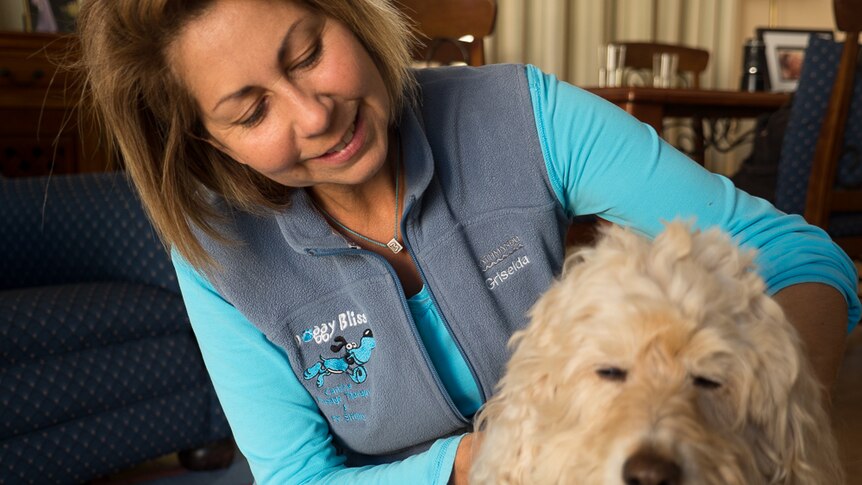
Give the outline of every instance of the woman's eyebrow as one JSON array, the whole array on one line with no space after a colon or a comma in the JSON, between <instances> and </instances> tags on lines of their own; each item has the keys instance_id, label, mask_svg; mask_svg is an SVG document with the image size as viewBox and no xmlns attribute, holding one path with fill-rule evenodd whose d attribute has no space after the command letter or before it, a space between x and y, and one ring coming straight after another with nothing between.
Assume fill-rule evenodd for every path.
<instances>
[{"instance_id":1,"label":"woman's eyebrow","mask_svg":"<svg viewBox=\"0 0 862 485\"><path fill-rule=\"evenodd\" d=\"M288 29L282 40L281 44L278 50L276 59L277 65L285 65L287 60L286 58L292 33L296 30L296 28L307 22L310 16L305 16L292 24Z\"/></svg>"},{"instance_id":2,"label":"woman's eyebrow","mask_svg":"<svg viewBox=\"0 0 862 485\"><path fill-rule=\"evenodd\" d=\"M277 52L277 65L283 65L286 60L285 58L288 52L288 49L293 32L310 17L303 17L290 25L282 39L281 43ZM225 102L240 99L248 95L255 88L252 86L244 86L238 90L223 97L216 103L212 109L213 112L217 110L220 105Z\"/></svg>"}]
</instances>

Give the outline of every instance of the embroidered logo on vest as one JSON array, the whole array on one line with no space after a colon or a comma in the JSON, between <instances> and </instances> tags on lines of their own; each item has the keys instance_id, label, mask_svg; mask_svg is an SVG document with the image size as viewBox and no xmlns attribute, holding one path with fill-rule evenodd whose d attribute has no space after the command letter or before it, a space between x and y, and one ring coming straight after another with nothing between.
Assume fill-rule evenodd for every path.
<instances>
[{"instance_id":1,"label":"embroidered logo on vest","mask_svg":"<svg viewBox=\"0 0 862 485\"><path fill-rule=\"evenodd\" d=\"M368 320L367 316L363 313L358 313L351 311L347 311L342 313L338 314L337 318L327 322L324 322L311 328L306 329L301 336L295 335L296 342L299 345L313 341L317 344L327 343L335 333L336 327L343 333L347 328L367 324Z\"/></svg>"},{"instance_id":2,"label":"embroidered logo on vest","mask_svg":"<svg viewBox=\"0 0 862 485\"><path fill-rule=\"evenodd\" d=\"M342 336L336 336L332 341L337 342L329 347L334 354L344 350L344 355L340 357L330 358L319 357L319 361L305 370L303 376L306 381L316 378L316 387L321 388L324 384L324 378L334 374L347 374L353 382L359 384L364 383L368 375L364 365L370 360L373 349L377 346L371 329L366 329L363 333L359 343L349 342Z\"/></svg>"},{"instance_id":3,"label":"embroidered logo on vest","mask_svg":"<svg viewBox=\"0 0 862 485\"><path fill-rule=\"evenodd\" d=\"M504 283L507 279L511 277L516 273L530 264L529 257L525 255L520 257L509 265L508 267L499 271L492 277L486 278L486 285L490 290L494 290Z\"/></svg>"},{"instance_id":4,"label":"embroidered logo on vest","mask_svg":"<svg viewBox=\"0 0 862 485\"><path fill-rule=\"evenodd\" d=\"M516 251L524 247L519 237L518 236L514 236L481 258L480 263L483 272L486 272L495 266L503 262Z\"/></svg>"},{"instance_id":5,"label":"embroidered logo on vest","mask_svg":"<svg viewBox=\"0 0 862 485\"><path fill-rule=\"evenodd\" d=\"M496 267L498 269L495 274L486 278L485 282L486 286L489 290L494 290L501 286L506 280L531 263L527 255L519 255L516 260L508 263L508 266L504 266L509 258L513 256L515 252L525 247L518 236L513 236L480 259L480 264L483 272L487 273Z\"/></svg>"},{"instance_id":6,"label":"embroidered logo on vest","mask_svg":"<svg viewBox=\"0 0 862 485\"><path fill-rule=\"evenodd\" d=\"M362 333L359 342L350 342L342 335L334 336L330 350L337 356L326 358L320 354L319 360L303 371L303 378L307 381L314 380L318 394L315 398L321 411L334 423L354 424L368 421L367 401L371 396L371 392L367 387L362 385L368 379L367 363L371 360L373 352L376 347L376 340L371 329L367 328ZM329 382L329 387L324 387L331 375L336 382ZM346 376L351 382L344 382L343 377L337 380L336 376Z\"/></svg>"}]
</instances>

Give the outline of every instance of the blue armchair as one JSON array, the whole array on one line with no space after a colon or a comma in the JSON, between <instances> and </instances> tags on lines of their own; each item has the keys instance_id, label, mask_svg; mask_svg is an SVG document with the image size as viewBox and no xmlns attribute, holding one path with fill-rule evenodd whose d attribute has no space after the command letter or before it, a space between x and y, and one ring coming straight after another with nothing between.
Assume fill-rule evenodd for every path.
<instances>
[{"instance_id":1,"label":"blue armchair","mask_svg":"<svg viewBox=\"0 0 862 485\"><path fill-rule=\"evenodd\" d=\"M80 483L168 453L191 449L230 437L230 432L206 372L188 321L169 257L153 231L133 191L120 173L103 173L40 178L0 179L0 483Z\"/></svg>"}]
</instances>

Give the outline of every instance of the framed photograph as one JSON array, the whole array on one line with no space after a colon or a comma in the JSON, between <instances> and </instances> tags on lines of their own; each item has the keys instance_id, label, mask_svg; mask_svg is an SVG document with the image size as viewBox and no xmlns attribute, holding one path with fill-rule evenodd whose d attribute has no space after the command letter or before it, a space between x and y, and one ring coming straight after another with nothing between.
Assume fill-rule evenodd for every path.
<instances>
[{"instance_id":1,"label":"framed photograph","mask_svg":"<svg viewBox=\"0 0 862 485\"><path fill-rule=\"evenodd\" d=\"M26 0L29 20L30 24L30 31L39 32L51 32L67 33L75 31L75 24L79 8L79 0Z\"/></svg>"},{"instance_id":2,"label":"framed photograph","mask_svg":"<svg viewBox=\"0 0 862 485\"><path fill-rule=\"evenodd\" d=\"M829 39L835 38L833 32L829 30L777 29L772 28L757 28L757 36L764 44L767 78L770 90L774 92L786 92L795 91L804 59L804 51L808 44L809 36L814 35Z\"/></svg>"}]
</instances>

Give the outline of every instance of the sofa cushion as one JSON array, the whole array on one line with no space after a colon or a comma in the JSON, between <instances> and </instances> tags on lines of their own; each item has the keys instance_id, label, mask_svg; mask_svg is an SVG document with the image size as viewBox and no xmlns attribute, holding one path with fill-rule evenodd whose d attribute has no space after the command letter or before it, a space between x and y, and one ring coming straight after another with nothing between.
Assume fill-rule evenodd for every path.
<instances>
[{"instance_id":1,"label":"sofa cushion","mask_svg":"<svg viewBox=\"0 0 862 485\"><path fill-rule=\"evenodd\" d=\"M0 440L0 483L73 484L86 483L90 480L175 451L200 446L230 435L225 419L205 383L201 387L130 404L126 406L68 421L38 431ZM212 414L213 408L220 414Z\"/></svg>"},{"instance_id":2,"label":"sofa cushion","mask_svg":"<svg viewBox=\"0 0 862 485\"><path fill-rule=\"evenodd\" d=\"M179 333L192 333L181 297L177 294L156 287L130 283L112 282L38 287L0 291L0 366L6 367L10 365L83 350L98 348L133 340Z\"/></svg>"},{"instance_id":3,"label":"sofa cushion","mask_svg":"<svg viewBox=\"0 0 862 485\"><path fill-rule=\"evenodd\" d=\"M0 414L0 438L7 438L44 429L87 416L96 415L137 403L210 385L179 296L161 289L139 285L103 283L41 288L0 292L0 385L0 405L5 411Z\"/></svg>"}]
</instances>

